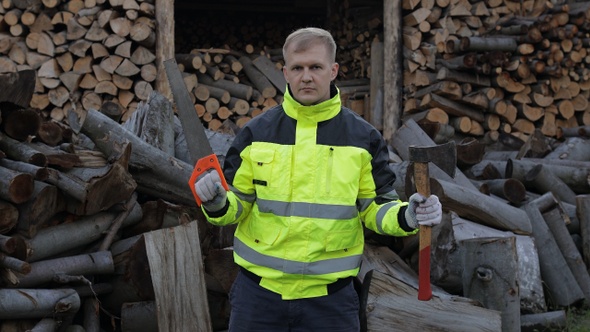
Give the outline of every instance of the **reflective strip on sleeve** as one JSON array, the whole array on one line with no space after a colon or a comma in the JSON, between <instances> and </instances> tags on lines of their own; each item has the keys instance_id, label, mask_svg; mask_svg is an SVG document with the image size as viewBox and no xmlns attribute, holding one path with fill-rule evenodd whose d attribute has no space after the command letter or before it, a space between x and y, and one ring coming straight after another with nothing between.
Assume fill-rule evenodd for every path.
<instances>
[{"instance_id":1,"label":"reflective strip on sleeve","mask_svg":"<svg viewBox=\"0 0 590 332\"><path fill-rule=\"evenodd\" d=\"M385 233L383 229L383 223L385 216L389 210L391 208L398 205L400 203L398 202L390 202L380 207L376 215L376 226L379 232L379 233L383 234Z\"/></svg>"}]
</instances>

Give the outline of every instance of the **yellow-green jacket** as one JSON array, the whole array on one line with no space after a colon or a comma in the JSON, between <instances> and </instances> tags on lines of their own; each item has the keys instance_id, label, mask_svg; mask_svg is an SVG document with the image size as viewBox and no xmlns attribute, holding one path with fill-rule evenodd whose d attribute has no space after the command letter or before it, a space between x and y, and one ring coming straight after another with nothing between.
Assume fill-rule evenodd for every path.
<instances>
[{"instance_id":1,"label":"yellow-green jacket","mask_svg":"<svg viewBox=\"0 0 590 332\"><path fill-rule=\"evenodd\" d=\"M396 176L389 167L387 146L379 132L355 113L341 105L338 89L332 85L332 98L317 105L303 106L286 93L282 104L251 120L236 137L225 158L224 174L231 188L225 208L215 213L205 212L210 222L216 225L238 224L234 239L234 257L237 264L262 278L260 286L282 295L283 299L307 298L327 295L327 285L341 278L357 276L364 244L362 221L370 229L380 234L404 236L417 232L407 225L403 216L407 203L399 201L392 186Z\"/></svg>"}]
</instances>

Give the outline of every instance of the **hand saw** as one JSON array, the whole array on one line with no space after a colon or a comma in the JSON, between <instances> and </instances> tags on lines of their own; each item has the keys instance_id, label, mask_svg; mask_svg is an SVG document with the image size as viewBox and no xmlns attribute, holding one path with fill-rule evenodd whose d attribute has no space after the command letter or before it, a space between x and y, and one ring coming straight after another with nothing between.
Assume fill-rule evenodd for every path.
<instances>
[{"instance_id":1,"label":"hand saw","mask_svg":"<svg viewBox=\"0 0 590 332\"><path fill-rule=\"evenodd\" d=\"M188 148L191 161L195 166L188 183L199 207L203 203L196 193L195 184L200 176L212 170L216 170L219 174L221 179L221 183L225 190L229 189L217 157L210 145L203 126L196 112L181 74L175 59L164 60L164 65L179 117L187 143Z\"/></svg>"}]
</instances>

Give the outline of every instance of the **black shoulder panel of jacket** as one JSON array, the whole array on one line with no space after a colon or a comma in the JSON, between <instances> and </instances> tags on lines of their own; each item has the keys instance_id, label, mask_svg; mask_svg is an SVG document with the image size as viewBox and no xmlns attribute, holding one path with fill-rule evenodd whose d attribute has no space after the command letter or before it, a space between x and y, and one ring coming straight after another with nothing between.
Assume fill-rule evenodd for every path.
<instances>
[{"instance_id":1,"label":"black shoulder panel of jacket","mask_svg":"<svg viewBox=\"0 0 590 332\"><path fill-rule=\"evenodd\" d=\"M378 196L391 192L394 188L395 174L389 166L389 154L386 143L379 131L356 113L348 108L343 107L341 112L334 118L319 124L318 129L317 143L322 145L343 146L355 146L366 150L373 156L372 165L372 173L376 184Z\"/></svg>"},{"instance_id":2,"label":"black shoulder panel of jacket","mask_svg":"<svg viewBox=\"0 0 590 332\"><path fill-rule=\"evenodd\" d=\"M253 142L270 142L285 145L294 145L295 141L295 133L296 121L285 114L281 105L277 105L249 121L242 129L235 138L225 157L224 166L224 174L228 183L232 184L235 173L241 164L240 153Z\"/></svg>"}]
</instances>

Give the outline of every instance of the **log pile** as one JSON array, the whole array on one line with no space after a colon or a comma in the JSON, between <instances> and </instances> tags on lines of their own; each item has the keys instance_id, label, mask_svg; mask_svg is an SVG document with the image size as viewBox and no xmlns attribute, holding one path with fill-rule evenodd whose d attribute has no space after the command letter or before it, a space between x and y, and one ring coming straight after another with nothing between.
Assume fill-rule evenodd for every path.
<instances>
[{"instance_id":1,"label":"log pile","mask_svg":"<svg viewBox=\"0 0 590 332\"><path fill-rule=\"evenodd\" d=\"M443 141L453 136L478 138L489 143L497 142L502 133L525 142L537 128L547 137L561 138L564 130L586 126L590 123L588 52L587 38L590 7L584 2L566 4L561 2L527 1L518 2L505 0L479 2L459 1L409 1L403 1L404 19L404 79L406 90L404 105L404 119L411 118L420 123L436 123L440 128L436 141Z\"/></svg>"},{"instance_id":2,"label":"log pile","mask_svg":"<svg viewBox=\"0 0 590 332\"><path fill-rule=\"evenodd\" d=\"M432 279L435 290L433 301L420 302L416 300L417 237L384 240L368 233L361 282L362 319L369 331L422 329L430 332L455 325L469 331L516 330L520 327L564 329L565 308L589 302L590 233L589 208L590 177L587 108L581 99L588 99L586 57L567 68L575 52L584 52L585 7L538 8L525 0L522 11L543 13L540 18L524 19L518 14L520 3L498 0L470 6L468 1L403 1L405 17L406 77L405 125L395 134L391 166L398 175L395 188L404 200L413 192L407 145L426 145L467 135L458 145L458 176L453 179L431 168L433 192L440 197L446 213L442 224L433 230ZM156 330L163 320L157 321L158 300L171 300L162 282L164 271L150 271L158 254L156 244L166 243L150 232L198 223L210 320L203 319L204 329L224 330L227 326L228 310L227 294L237 271L232 261L232 228L212 228L196 208L186 181L191 171L185 141L169 100L155 90L154 10L152 1L108 0L96 1L6 0L1 2L0 61L0 182L0 329L41 329L52 331L79 324L86 329ZM221 160L233 135L244 122L280 101L285 85L280 74L281 56L275 43L271 47L249 44L233 49L221 43L175 54L198 113L212 131L207 134ZM370 12L347 21L352 10L346 6L338 20L347 22L335 34L342 54L340 84L344 103L375 122L375 90L380 23ZM559 22L553 32L579 30L568 39L545 33L550 45L543 49L544 41L524 43L533 30L555 19ZM578 40L557 62L556 38ZM500 140L510 151L490 151L484 143ZM438 316L437 320L415 319L415 312ZM160 234L182 236L184 227ZM543 68L524 77L525 66ZM406 319L390 316L401 309L408 313ZM524 118L533 123L533 130L523 130ZM465 316L480 317L465 324ZM568 114L567 109L567 100L575 107ZM555 123L545 127L552 114ZM516 49L507 40L518 40ZM500 127L490 125L496 117Z\"/></svg>"}]
</instances>

